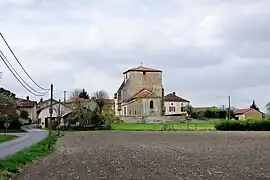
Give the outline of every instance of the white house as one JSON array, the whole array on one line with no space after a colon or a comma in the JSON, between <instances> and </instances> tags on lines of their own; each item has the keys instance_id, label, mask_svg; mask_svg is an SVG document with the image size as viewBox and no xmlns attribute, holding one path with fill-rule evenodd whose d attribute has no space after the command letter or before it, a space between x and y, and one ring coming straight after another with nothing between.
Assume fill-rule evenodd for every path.
<instances>
[{"instance_id":1,"label":"white house","mask_svg":"<svg viewBox=\"0 0 270 180\"><path fill-rule=\"evenodd\" d=\"M55 100L53 100L53 106L52 104L53 111L52 116L52 120L57 120L57 119L59 116L62 117L72 112L72 108L62 103ZM48 100L44 101L45 104L49 104L47 106L39 105L43 107L38 110L38 124L40 124L42 128L47 128L49 124L50 114L50 104L45 102L50 101ZM63 124L63 118L61 118L61 124Z\"/></svg>"},{"instance_id":2,"label":"white house","mask_svg":"<svg viewBox=\"0 0 270 180\"><path fill-rule=\"evenodd\" d=\"M164 99L165 115L170 115L177 114L179 115L186 114L185 107L187 107L190 103L191 102L181 97L177 96L175 92L174 92L165 96Z\"/></svg>"},{"instance_id":3,"label":"white house","mask_svg":"<svg viewBox=\"0 0 270 180\"><path fill-rule=\"evenodd\" d=\"M63 117L67 115L73 111L77 106L79 104L88 109L93 110L98 107L96 102L95 101L91 99L75 98L70 98L72 99L68 99L64 104L64 102L60 102L53 99L52 102L53 109L52 120L57 120L58 116L62 117L61 120L61 124L65 123ZM47 128L49 124L50 114L49 110L50 108L50 99L44 101L42 101L37 105L38 121L38 125L39 123L42 127L43 128Z\"/></svg>"},{"instance_id":4,"label":"white house","mask_svg":"<svg viewBox=\"0 0 270 180\"><path fill-rule=\"evenodd\" d=\"M37 102L35 101L31 101L29 98L29 96L27 96L26 99L18 98L16 104L17 102L17 107L19 111L27 111L30 119L33 123L34 122L37 120Z\"/></svg>"}]
</instances>

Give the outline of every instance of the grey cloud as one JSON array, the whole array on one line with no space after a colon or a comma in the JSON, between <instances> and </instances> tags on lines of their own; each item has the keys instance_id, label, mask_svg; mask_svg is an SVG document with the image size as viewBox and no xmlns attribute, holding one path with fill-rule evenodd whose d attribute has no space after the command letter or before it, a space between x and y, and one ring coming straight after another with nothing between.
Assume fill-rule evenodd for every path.
<instances>
[{"instance_id":1,"label":"grey cloud","mask_svg":"<svg viewBox=\"0 0 270 180\"><path fill-rule=\"evenodd\" d=\"M27 51L22 46L18 47L20 56L37 81L44 85L54 83L58 92L57 97L62 97L62 91L74 88L73 83L77 81L73 74L91 69L103 73L121 83L122 73L124 69L139 66L141 61L146 66L162 69L164 73L164 85L166 92L176 91L190 100L196 105L223 105L227 100L227 94L238 97L234 100L235 106L244 107L249 105L249 99L256 98L261 107L268 101L266 93L267 83L270 77L269 71L270 65L269 61L270 55L269 49L270 43L270 25L268 19L270 15L266 10L270 5L267 1L244 0L236 1L226 1L206 0L198 2L194 0L186 1L150 1L119 1L115 5L112 1L108 4L104 1L51 1L36 1L32 4L24 6L16 6L10 4L0 7L1 11L5 13L7 17L0 17L5 32L9 32L11 27L17 28L23 36L26 29L34 34L30 38L48 37L53 36L56 45L51 44L55 49L47 48L53 41L44 41L41 48L35 44L32 51ZM87 36L83 30L97 27L108 28L115 26L109 23L114 23L121 27L113 29L113 33L109 34L109 39L127 27L126 31L132 30L131 35L123 36L117 34L117 37L122 38L127 42L127 48L114 49L114 43L103 44L97 48L90 48L92 42L77 43L75 37L81 38L82 34ZM222 40L220 44L207 47L196 46L197 34L200 27L197 23L206 16L218 16L223 20L219 25L213 27L220 30L220 34L210 34L211 38ZM86 81L79 84L83 86L113 87L108 91L113 91L114 85L104 85L105 79L98 79L92 84ZM243 7L262 4L262 11L246 14L242 11ZM195 39L183 41L180 47L170 42L174 36L188 36ZM5 86L15 91L22 92L21 88L13 82L5 81ZM172 28L168 35L156 33L158 28ZM46 60L50 66L60 68L45 72ZM104 17L91 17L94 9ZM74 48L65 46L64 42L75 43ZM166 21L174 22L173 26L164 27ZM184 22L180 28L176 25ZM70 35L71 40L64 41ZM78 31L74 33L77 29L71 27L79 27ZM122 40L112 38L112 41ZM156 43L158 48L152 48ZM61 36L61 31L66 36ZM60 69L62 63L65 66ZM35 62L41 64L39 67ZM87 72L89 76L92 72ZM148 24L152 23L153 27ZM126 24L128 22L133 25Z\"/></svg>"},{"instance_id":2,"label":"grey cloud","mask_svg":"<svg viewBox=\"0 0 270 180\"><path fill-rule=\"evenodd\" d=\"M264 13L253 15L246 15L238 17L233 17L225 24L224 25L223 33L220 35L224 37L225 38L229 38L226 40L233 41L240 41L243 43L249 42L252 43L262 42L266 42L270 41L270 33L269 35L270 27L270 23L269 19L270 15L270 12L266 13Z\"/></svg>"}]
</instances>

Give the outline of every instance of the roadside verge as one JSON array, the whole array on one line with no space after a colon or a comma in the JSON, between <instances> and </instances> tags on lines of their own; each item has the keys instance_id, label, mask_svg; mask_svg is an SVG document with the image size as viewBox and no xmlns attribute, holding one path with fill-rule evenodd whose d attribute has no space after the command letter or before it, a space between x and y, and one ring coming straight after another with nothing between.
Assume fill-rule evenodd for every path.
<instances>
[{"instance_id":1,"label":"roadside verge","mask_svg":"<svg viewBox=\"0 0 270 180\"><path fill-rule=\"evenodd\" d=\"M54 150L54 146L58 138L57 134L53 134L52 137L52 145L53 145L51 149L48 149L48 137L41 141L36 144L33 145L23 151L21 151L4 159L0 159L0 180L5 180L10 179L10 178L15 176L26 164L45 156L52 152Z\"/></svg>"}]
</instances>

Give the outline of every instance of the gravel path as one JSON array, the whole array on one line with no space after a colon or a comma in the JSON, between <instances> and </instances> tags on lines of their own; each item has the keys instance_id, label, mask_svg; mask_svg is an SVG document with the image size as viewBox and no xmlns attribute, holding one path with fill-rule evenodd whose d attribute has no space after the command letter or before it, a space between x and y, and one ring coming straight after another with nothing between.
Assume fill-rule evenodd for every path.
<instances>
[{"instance_id":1,"label":"gravel path","mask_svg":"<svg viewBox=\"0 0 270 180\"><path fill-rule=\"evenodd\" d=\"M199 180L203 179L208 180L216 179L221 180L240 180L248 179L253 180L270 179L270 138L270 133L264 132L81 132L77 133L69 133L60 140L57 145L57 151L35 164L31 164L14 179L21 180L71 180L75 179L88 180L97 180L101 179L116 180L146 179L153 180Z\"/></svg>"}]
</instances>

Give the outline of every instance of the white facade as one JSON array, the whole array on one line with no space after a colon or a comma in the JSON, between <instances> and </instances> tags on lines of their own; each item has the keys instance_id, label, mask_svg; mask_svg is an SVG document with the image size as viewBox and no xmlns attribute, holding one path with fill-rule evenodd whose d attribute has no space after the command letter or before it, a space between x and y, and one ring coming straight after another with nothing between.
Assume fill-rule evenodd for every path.
<instances>
[{"instance_id":1,"label":"white facade","mask_svg":"<svg viewBox=\"0 0 270 180\"><path fill-rule=\"evenodd\" d=\"M61 118L62 117L67 114L73 111L72 110L72 109L68 107L61 104L62 103L58 103L53 105L53 112L52 116L53 118L57 118L59 115L60 114ZM42 128L45 128L46 122L46 118L49 119L50 115L49 108L50 110L50 106L45 107L47 108L42 109L38 115L38 119L40 120L40 125L41 123ZM61 119L61 124L63 124L63 119ZM60 113L58 113L59 111Z\"/></svg>"},{"instance_id":2,"label":"white facade","mask_svg":"<svg viewBox=\"0 0 270 180\"><path fill-rule=\"evenodd\" d=\"M245 120L246 119L245 114L241 114L239 115L235 115L236 118L238 118L238 120Z\"/></svg>"},{"instance_id":3,"label":"white facade","mask_svg":"<svg viewBox=\"0 0 270 180\"><path fill-rule=\"evenodd\" d=\"M178 114L186 114L185 107L187 107L189 104L189 102L176 102L170 101L166 101L164 102L165 110L165 115Z\"/></svg>"},{"instance_id":4,"label":"white facade","mask_svg":"<svg viewBox=\"0 0 270 180\"><path fill-rule=\"evenodd\" d=\"M20 108L20 111L24 110L22 111L27 111L29 115L29 118L33 121L31 122L35 122L37 119L37 111L36 104L34 107L30 108Z\"/></svg>"}]
</instances>

